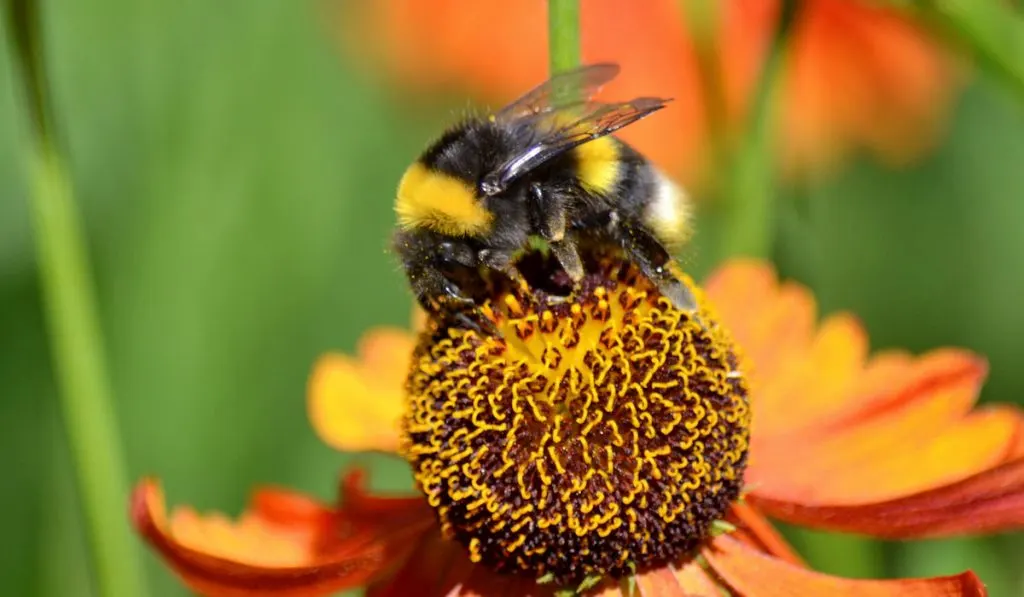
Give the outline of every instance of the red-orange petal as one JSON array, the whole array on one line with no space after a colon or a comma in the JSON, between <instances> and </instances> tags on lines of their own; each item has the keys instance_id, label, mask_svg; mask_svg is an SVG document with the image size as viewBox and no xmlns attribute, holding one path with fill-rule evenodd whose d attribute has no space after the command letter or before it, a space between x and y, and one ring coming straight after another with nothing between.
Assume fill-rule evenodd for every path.
<instances>
[{"instance_id":1,"label":"red-orange petal","mask_svg":"<svg viewBox=\"0 0 1024 597\"><path fill-rule=\"evenodd\" d=\"M423 539L398 570L392 575L370 586L367 590L367 597L401 597L414 593L426 596L448 594L454 586L469 576L465 564L460 567L461 573L456 575L457 579L453 581L448 577L462 555L456 544L442 540L438 529L430 533Z\"/></svg>"},{"instance_id":2,"label":"red-orange petal","mask_svg":"<svg viewBox=\"0 0 1024 597\"><path fill-rule=\"evenodd\" d=\"M280 490L262 490L255 495L249 510L234 523L221 515L200 516L190 509L179 509L168 519L162 493L157 480L142 480L132 494L130 517L136 529L190 588L207 597L318 597L371 582L385 574L406 555L432 523L429 511L421 499L394 498L377 500L363 496L356 484L350 484L356 506L347 510L331 508L299 494Z\"/></svg>"},{"instance_id":3,"label":"red-orange petal","mask_svg":"<svg viewBox=\"0 0 1024 597\"><path fill-rule=\"evenodd\" d=\"M1015 450L1024 428L1024 418L1015 407L989 407L970 412L985 374L984 362L963 351L939 350L916 360L910 370L883 395L869 396L848 416L836 416L820 422L818 427L785 434L755 436L748 478L758 495L808 504L853 505L893 499L952 483L991 468L1007 460ZM794 457L799 458L799 466L793 466Z\"/></svg>"},{"instance_id":4,"label":"red-orange petal","mask_svg":"<svg viewBox=\"0 0 1024 597\"><path fill-rule=\"evenodd\" d=\"M993 532L1024 527L1024 458L1019 458L951 485L897 499L862 505L812 505L751 495L748 499L770 515L797 524L840 531L863 533L878 537L898 539L938 537Z\"/></svg>"},{"instance_id":5,"label":"red-orange petal","mask_svg":"<svg viewBox=\"0 0 1024 597\"><path fill-rule=\"evenodd\" d=\"M987 595L984 586L971 571L954 576L920 579L882 580L854 580L835 577L792 565L759 552L728 536L723 535L715 539L711 546L702 551L711 567L727 585L737 593L753 597L949 597L960 596L971 597Z\"/></svg>"},{"instance_id":6,"label":"red-orange petal","mask_svg":"<svg viewBox=\"0 0 1024 597\"><path fill-rule=\"evenodd\" d=\"M803 2L792 31L787 66L780 94L779 159L789 172L833 165L858 145L873 150L880 156L900 163L919 154L934 143L940 125L951 104L957 77L950 55L918 25L895 10L861 1L839 0L810 0ZM758 75L779 18L780 0L734 0L723 3L722 28L719 57L727 110L733 122L743 124Z\"/></svg>"},{"instance_id":7,"label":"red-orange petal","mask_svg":"<svg viewBox=\"0 0 1024 597\"><path fill-rule=\"evenodd\" d=\"M663 567L636 575L636 583L638 592L641 597L689 597L674 569L670 567Z\"/></svg>"},{"instance_id":8,"label":"red-orange petal","mask_svg":"<svg viewBox=\"0 0 1024 597\"><path fill-rule=\"evenodd\" d=\"M709 574L695 557L676 570L676 575L687 597L718 597L723 594L718 584Z\"/></svg>"},{"instance_id":9,"label":"red-orange petal","mask_svg":"<svg viewBox=\"0 0 1024 597\"><path fill-rule=\"evenodd\" d=\"M941 350L917 359L901 353L885 352L868 359L868 339L861 325L848 313L834 314L817 325L815 299L806 287L791 281L780 281L770 263L754 260L733 260L716 270L706 283L706 294L743 351L751 380L755 439L807 430L833 424L839 419L853 423L894 410L913 410L907 399L928 399L933 392L930 385L963 381L967 386L949 419L964 414L973 403L986 371L984 360L963 350Z\"/></svg>"},{"instance_id":10,"label":"red-orange petal","mask_svg":"<svg viewBox=\"0 0 1024 597\"><path fill-rule=\"evenodd\" d=\"M814 298L808 290L797 283L779 281L773 268L763 261L732 261L713 274L705 288L743 352L751 381L751 399L754 415L747 483L753 486L752 497L765 505L790 502L796 508L865 506L904 498L960 482L1020 455L1024 446L1024 413L1014 406L988 407L972 411L988 370L983 358L960 349L938 349L919 357L891 351L869 357L867 337L860 325L847 314L835 314L816 326Z\"/></svg>"},{"instance_id":11,"label":"red-orange petal","mask_svg":"<svg viewBox=\"0 0 1024 597\"><path fill-rule=\"evenodd\" d=\"M866 335L852 316L843 314L830 318L819 329L816 325L816 307L814 298L807 288L792 282L780 282L773 267L766 262L753 260L733 260L716 270L706 283L705 292L743 352L751 381L754 435L772 435L803 428L842 409L856 398L846 391L862 370L867 350Z\"/></svg>"},{"instance_id":12,"label":"red-orange petal","mask_svg":"<svg viewBox=\"0 0 1024 597\"><path fill-rule=\"evenodd\" d=\"M803 560L774 527L759 512L744 501L732 503L727 520L736 526L736 530L732 536L765 553L797 566L804 566Z\"/></svg>"}]
</instances>

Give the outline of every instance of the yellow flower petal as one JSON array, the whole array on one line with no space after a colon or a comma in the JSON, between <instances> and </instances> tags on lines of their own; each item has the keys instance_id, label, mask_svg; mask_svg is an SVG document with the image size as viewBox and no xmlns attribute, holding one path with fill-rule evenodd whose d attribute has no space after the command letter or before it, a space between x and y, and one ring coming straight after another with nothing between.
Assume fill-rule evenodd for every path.
<instances>
[{"instance_id":1,"label":"yellow flower petal","mask_svg":"<svg viewBox=\"0 0 1024 597\"><path fill-rule=\"evenodd\" d=\"M366 335L360 342L357 358L336 354L322 356L315 366L309 382L308 403L310 418L315 429L324 442L339 450L348 451L373 451L396 452L399 439L399 422L403 405L403 386L411 358L414 338L409 332L396 329L378 329Z\"/></svg>"}]
</instances>

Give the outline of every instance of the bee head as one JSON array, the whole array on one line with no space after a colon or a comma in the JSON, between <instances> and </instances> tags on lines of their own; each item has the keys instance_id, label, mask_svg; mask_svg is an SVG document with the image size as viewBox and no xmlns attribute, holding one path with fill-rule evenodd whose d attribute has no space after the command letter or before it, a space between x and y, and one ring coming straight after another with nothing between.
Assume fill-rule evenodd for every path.
<instances>
[{"instance_id":1,"label":"bee head","mask_svg":"<svg viewBox=\"0 0 1024 597\"><path fill-rule=\"evenodd\" d=\"M407 230L422 228L448 236L465 237L481 237L491 231L496 215L486 206L486 198L497 193L486 184L486 175L496 167L507 153L508 138L495 124L485 119L471 119L451 129L427 149L422 156L407 169L399 184L395 206L400 227Z\"/></svg>"}]
</instances>

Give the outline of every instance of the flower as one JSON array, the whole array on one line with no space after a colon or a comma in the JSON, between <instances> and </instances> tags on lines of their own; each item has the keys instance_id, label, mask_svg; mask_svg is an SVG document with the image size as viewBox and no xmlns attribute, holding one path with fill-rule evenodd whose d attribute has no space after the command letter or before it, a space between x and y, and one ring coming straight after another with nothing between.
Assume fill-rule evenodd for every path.
<instances>
[{"instance_id":1,"label":"flower","mask_svg":"<svg viewBox=\"0 0 1024 597\"><path fill-rule=\"evenodd\" d=\"M783 166L791 172L833 166L854 149L867 149L891 164L901 164L921 155L935 143L957 87L956 69L950 55L919 25L893 9L861 0L802 0L789 43L789 58L783 78L779 131L776 140ZM732 122L743 122L779 15L781 0L733 0L723 4L718 53L725 109Z\"/></svg>"},{"instance_id":2,"label":"flower","mask_svg":"<svg viewBox=\"0 0 1024 597\"><path fill-rule=\"evenodd\" d=\"M835 165L853 150L867 149L890 163L903 163L922 154L935 143L959 80L952 58L926 30L896 10L861 0L802 0L793 28L781 90L781 107L775 140L783 169L792 174ZM582 54L587 62L614 61L623 65L622 76L607 87L605 97L665 96L677 101L655 119L624 128L620 136L685 183L699 183L711 164L709 137L721 137L724 143L744 130L750 104L779 16L780 0L732 0L719 4L716 22L702 47L689 32L683 3L673 0L632 3L627 10L616 0L587 0L581 14ZM507 102L547 77L546 44L523 41L546 39L546 1L530 0L512 3L495 0L479 0L473 3L427 0L400 0L353 8L348 3L337 19L348 54L394 74L397 80L413 87L446 90L456 86L493 105Z\"/></svg>"},{"instance_id":3,"label":"flower","mask_svg":"<svg viewBox=\"0 0 1024 597\"><path fill-rule=\"evenodd\" d=\"M493 303L482 306L502 336L436 330L421 337L406 388L409 397L403 422L403 454L411 464L417 485L437 511L442 533L465 545L473 562L574 588L592 578L627 576L636 569L669 565L697 548L740 493L749 442L750 413L746 383L727 333L717 325L701 326L716 319L706 308L698 320L673 307L635 267L616 262L591 267L575 299L544 307L528 292L498 292Z\"/></svg>"},{"instance_id":4,"label":"flower","mask_svg":"<svg viewBox=\"0 0 1024 597\"><path fill-rule=\"evenodd\" d=\"M809 571L761 513L808 526L897 538L930 537L1018 528L1024 523L1024 427L1020 411L1006 406L972 408L986 371L982 359L965 351L945 348L917 357L891 350L868 357L866 333L852 316L838 313L817 324L813 297L802 285L779 281L770 265L736 260L708 279L705 293L691 286L702 308L696 320L675 310L627 265L605 263L574 300L546 305L510 288L497 290L483 311L503 332L503 340L433 322L417 338L388 329L369 332L357 358L328 354L316 365L309 385L309 408L318 432L334 447L402 452L427 497L373 496L364 491L358 471L346 475L337 504L325 504L281 490L263 490L237 522L180 508L168 518L157 481L145 479L133 494L131 517L137 529L189 586L207 596L313 596L367 584L373 597L407 595L548 595L565 586L587 588L599 595L631 595L633 581L640 595L718 595L719 583L743 595L984 595L984 587L971 572L931 579L845 580ZM683 451L662 454L659 441L669 441ZM408 395L402 408L370 403L401 399ZM577 399L567 403L558 398L566 385ZM609 412L601 401L618 400Z\"/></svg>"}]
</instances>

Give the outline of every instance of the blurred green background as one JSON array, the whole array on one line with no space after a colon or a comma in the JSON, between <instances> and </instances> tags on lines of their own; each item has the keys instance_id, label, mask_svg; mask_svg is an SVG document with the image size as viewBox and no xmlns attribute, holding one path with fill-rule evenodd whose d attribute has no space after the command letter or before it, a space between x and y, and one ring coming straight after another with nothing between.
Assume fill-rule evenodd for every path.
<instances>
[{"instance_id":1,"label":"blurred green background","mask_svg":"<svg viewBox=\"0 0 1024 597\"><path fill-rule=\"evenodd\" d=\"M318 443L305 419L304 386L313 359L328 349L351 350L360 333L373 325L406 323L410 304L397 263L385 252L394 188L403 168L466 100L454 97L446 109L422 108L353 72L340 57L321 3L308 0L233 0L206 1L96 0L46 4L47 46L61 129L88 229L113 380L131 476L160 474L172 501L237 513L251 485L280 483L330 498L340 468L351 460ZM815 288L824 312L850 308L866 321L875 347L903 346L918 351L942 345L963 345L989 356L993 370L982 400L1024 403L1024 158L1024 104L980 74L960 99L943 147L913 168L894 172L862 160L821 184L784 191L780 212L779 269ZM9 48L4 44L0 64L0 449L5 465L0 501L0 595L90 596L91 592L81 524L45 336L20 141L27 131L14 93ZM941 575L973 567L997 597L1024 596L1024 541L1017 535L899 545L795 531L793 537L810 561L823 570L857 576ZM378 487L409 487L410 476L400 463L370 458ZM186 594L153 557L146 556L154 596ZM699 275L711 270L704 255L716 229L711 214L690 264Z\"/></svg>"}]
</instances>

